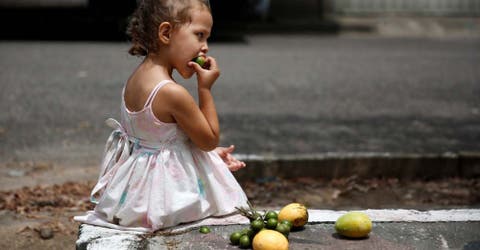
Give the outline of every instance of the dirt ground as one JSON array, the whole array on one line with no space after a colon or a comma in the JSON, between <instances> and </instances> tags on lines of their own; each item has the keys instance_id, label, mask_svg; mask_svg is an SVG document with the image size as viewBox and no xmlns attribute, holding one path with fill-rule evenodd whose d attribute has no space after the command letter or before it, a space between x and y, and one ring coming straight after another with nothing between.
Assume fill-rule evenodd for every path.
<instances>
[{"instance_id":1,"label":"dirt ground","mask_svg":"<svg viewBox=\"0 0 480 250\"><path fill-rule=\"evenodd\" d=\"M87 199L95 179L95 169L85 168L59 173L55 166L43 163L23 163L0 166L1 173L0 182L0 249L70 249L74 247L77 236L79 223L73 221L72 217L93 208ZM333 209L340 210L376 208L403 208L423 210L430 209L465 208L480 208L480 178L469 179L451 178L435 180L417 180L403 181L395 178L385 179L360 179L355 176L350 177L330 180L309 178L289 179L260 179L254 182L242 182L241 184L252 204L258 208L279 208L291 202L301 202L313 209Z\"/></svg>"}]
</instances>

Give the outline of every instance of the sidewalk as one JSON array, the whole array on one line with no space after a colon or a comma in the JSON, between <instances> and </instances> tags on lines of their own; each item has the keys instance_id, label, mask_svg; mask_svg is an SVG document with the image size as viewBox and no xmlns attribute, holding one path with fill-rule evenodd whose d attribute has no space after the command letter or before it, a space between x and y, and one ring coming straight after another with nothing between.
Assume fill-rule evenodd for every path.
<instances>
[{"instance_id":1,"label":"sidewalk","mask_svg":"<svg viewBox=\"0 0 480 250\"><path fill-rule=\"evenodd\" d=\"M392 249L480 249L480 209L466 209L464 210L446 210L428 211L404 210L365 210L373 222L373 228L368 238L353 240L344 238L335 233L334 224L337 218L346 212L344 211L318 210L309 210L310 217L309 222L302 230L291 232L289 236L289 249ZM229 234L249 226L244 224L222 225L211 226L212 232L208 234L200 234L197 227L185 233L162 236L158 234L144 235L137 233L126 232L86 225L81 225L77 245L77 250L92 249L106 249L115 247L116 250L129 249L238 249L240 248L229 244Z\"/></svg>"},{"instance_id":2,"label":"sidewalk","mask_svg":"<svg viewBox=\"0 0 480 250\"><path fill-rule=\"evenodd\" d=\"M325 178L329 179L350 177L355 175L359 178L398 178L404 180L410 180L418 178L420 176L425 179L440 179L453 176L461 178L472 178L480 176L480 152L462 152L456 153L450 152L442 154L418 154L396 153L355 153L330 153L307 155L298 154L296 155L268 156L244 155L237 155L238 158L246 162L249 167L249 171L241 171L233 173L239 181L275 178L300 178L304 177L319 178Z\"/></svg>"},{"instance_id":3,"label":"sidewalk","mask_svg":"<svg viewBox=\"0 0 480 250\"><path fill-rule=\"evenodd\" d=\"M369 33L380 36L395 37L433 37L437 38L448 37L480 37L480 17L446 17L398 16L381 16L379 17L339 17L335 19L339 26L341 31L346 34L364 34Z\"/></svg>"},{"instance_id":4,"label":"sidewalk","mask_svg":"<svg viewBox=\"0 0 480 250\"><path fill-rule=\"evenodd\" d=\"M418 16L333 16L320 19L302 19L284 20L280 19L263 22L251 23L248 30L252 33L288 33L303 32L331 34L371 36L390 37L433 37L437 38L448 37L461 37L476 38L480 37L480 17L440 17Z\"/></svg>"}]
</instances>

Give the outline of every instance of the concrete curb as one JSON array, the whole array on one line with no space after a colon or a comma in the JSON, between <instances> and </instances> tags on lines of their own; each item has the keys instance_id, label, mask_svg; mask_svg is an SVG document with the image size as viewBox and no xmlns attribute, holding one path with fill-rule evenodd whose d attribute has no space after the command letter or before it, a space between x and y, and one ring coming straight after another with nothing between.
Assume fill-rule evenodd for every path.
<instances>
[{"instance_id":1,"label":"concrete curb","mask_svg":"<svg viewBox=\"0 0 480 250\"><path fill-rule=\"evenodd\" d=\"M437 245L446 246L459 243L457 233L465 232L463 244L472 242L476 234L471 230L477 230L480 224L480 209L433 210L429 211L382 209L374 210L361 210L368 214L374 223L374 230L376 234L371 236L369 242L357 243L357 249L362 249L362 244L373 244L376 249L391 249L391 245L396 246L392 249L409 249L397 244L400 243L405 244L411 242L402 236L416 235L414 246L430 245L429 241L436 241L436 237L439 233L444 235L439 243L432 245L430 249L436 249ZM79 228L79 235L76 245L76 250L97 249L114 249L118 250L127 249L239 249L229 244L228 235L233 232L245 227L245 225L219 225L211 226L212 233L205 235L200 234L196 229L180 233L166 234L145 234L129 231L123 231L83 224ZM336 241L335 236L322 241L316 241L320 235L324 237L332 232L333 228L332 223L347 211L322 210L309 210L310 217L306 232L301 231L294 237L290 237L292 249L299 249L292 246L295 244L300 245L307 244L307 248L300 249L318 249L326 246L326 242L330 245L337 246L341 249L345 247L353 247L352 242ZM388 239L392 235L401 235L400 239ZM451 231L453 226L456 232L451 235L444 233ZM393 221L395 225L384 224ZM451 223L451 227L444 223ZM408 233L404 228L409 228ZM431 233L426 235L427 230ZM424 238L419 239L420 235Z\"/></svg>"},{"instance_id":2,"label":"concrete curb","mask_svg":"<svg viewBox=\"0 0 480 250\"><path fill-rule=\"evenodd\" d=\"M347 177L355 175L360 178L372 178L393 177L406 180L419 178L430 179L437 179L449 177L453 177L472 178L480 176L480 152L471 152L449 153L439 154L413 154L391 153L332 153L305 155L264 156L248 155L236 155L236 157L246 162L249 171L239 171L234 173L236 178L240 181L255 181L272 179L277 178L297 178L301 177L324 178L338 178Z\"/></svg>"}]
</instances>

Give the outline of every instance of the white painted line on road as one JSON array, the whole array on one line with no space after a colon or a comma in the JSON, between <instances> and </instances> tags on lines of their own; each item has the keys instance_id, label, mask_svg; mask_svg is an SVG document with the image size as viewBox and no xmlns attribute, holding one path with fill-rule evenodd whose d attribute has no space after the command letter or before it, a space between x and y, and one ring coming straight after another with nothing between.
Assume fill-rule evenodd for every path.
<instances>
[{"instance_id":1,"label":"white painted line on road","mask_svg":"<svg viewBox=\"0 0 480 250\"><path fill-rule=\"evenodd\" d=\"M365 210L354 210L364 212L370 217L372 221L379 222L443 222L466 221L480 221L480 209L462 209L440 210L434 210L424 211L401 209L369 209ZM342 215L349 211L319 210L309 209L309 222L334 222Z\"/></svg>"}]
</instances>

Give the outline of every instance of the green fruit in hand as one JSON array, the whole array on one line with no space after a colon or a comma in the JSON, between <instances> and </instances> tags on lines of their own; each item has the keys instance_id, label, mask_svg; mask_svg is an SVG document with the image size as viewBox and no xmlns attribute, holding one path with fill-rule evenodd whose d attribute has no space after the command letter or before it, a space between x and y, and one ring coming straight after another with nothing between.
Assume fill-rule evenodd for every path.
<instances>
[{"instance_id":1,"label":"green fruit in hand","mask_svg":"<svg viewBox=\"0 0 480 250\"><path fill-rule=\"evenodd\" d=\"M249 236L248 235L244 235L240 237L239 242L239 246L242 248L249 248L251 244L251 241Z\"/></svg>"},{"instance_id":2,"label":"green fruit in hand","mask_svg":"<svg viewBox=\"0 0 480 250\"><path fill-rule=\"evenodd\" d=\"M206 226L201 226L199 230L200 233L207 234L211 232L210 228Z\"/></svg>"},{"instance_id":3,"label":"green fruit in hand","mask_svg":"<svg viewBox=\"0 0 480 250\"><path fill-rule=\"evenodd\" d=\"M267 220L266 227L269 229L275 229L277 227L278 221L276 218L271 218Z\"/></svg>"},{"instance_id":4,"label":"green fruit in hand","mask_svg":"<svg viewBox=\"0 0 480 250\"><path fill-rule=\"evenodd\" d=\"M205 65L206 59L204 56L197 56L199 57L195 57L195 58L191 60L194 62L200 65L200 67L204 68L202 67Z\"/></svg>"},{"instance_id":5,"label":"green fruit in hand","mask_svg":"<svg viewBox=\"0 0 480 250\"><path fill-rule=\"evenodd\" d=\"M230 242L234 245L238 245L239 243L240 237L241 239L242 233L240 232L235 232L231 234L230 237Z\"/></svg>"},{"instance_id":6,"label":"green fruit in hand","mask_svg":"<svg viewBox=\"0 0 480 250\"><path fill-rule=\"evenodd\" d=\"M264 228L265 225L264 224L263 220L259 219L255 220L250 223L251 229L255 231L256 232L257 232Z\"/></svg>"},{"instance_id":7,"label":"green fruit in hand","mask_svg":"<svg viewBox=\"0 0 480 250\"><path fill-rule=\"evenodd\" d=\"M265 215L265 220L268 220L272 218L277 219L278 219L278 214L274 211L268 211Z\"/></svg>"}]
</instances>

